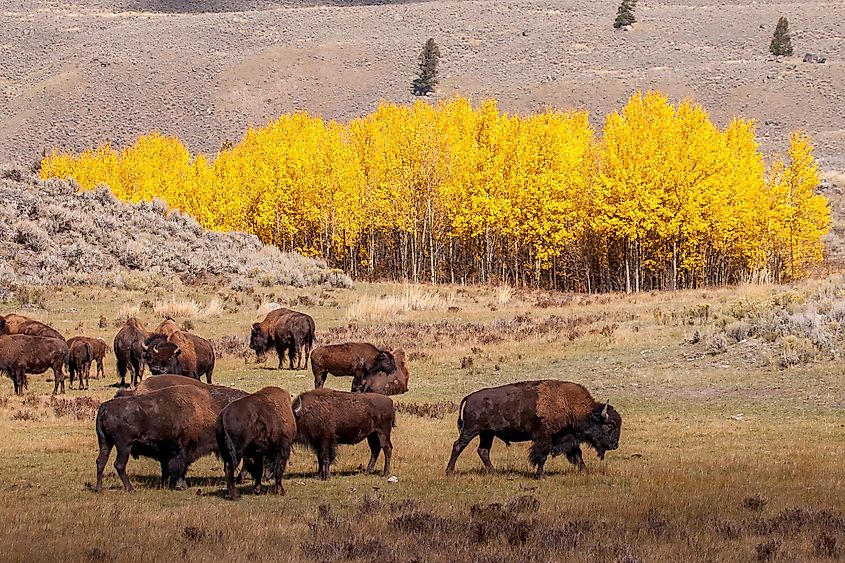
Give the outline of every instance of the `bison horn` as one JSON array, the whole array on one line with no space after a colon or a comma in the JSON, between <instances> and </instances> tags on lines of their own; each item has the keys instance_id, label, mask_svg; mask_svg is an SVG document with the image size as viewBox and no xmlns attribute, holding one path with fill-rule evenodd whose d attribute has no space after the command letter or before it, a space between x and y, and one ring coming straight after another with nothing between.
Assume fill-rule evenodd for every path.
<instances>
[{"instance_id":1,"label":"bison horn","mask_svg":"<svg viewBox=\"0 0 845 563\"><path fill-rule=\"evenodd\" d=\"M142 341L141 346L142 344L142 349L145 353L148 349L148 346L144 343Z\"/></svg>"},{"instance_id":2,"label":"bison horn","mask_svg":"<svg viewBox=\"0 0 845 563\"><path fill-rule=\"evenodd\" d=\"M608 410L609 402L606 402L604 407L601 413L602 417L605 421L608 419Z\"/></svg>"},{"instance_id":3,"label":"bison horn","mask_svg":"<svg viewBox=\"0 0 845 563\"><path fill-rule=\"evenodd\" d=\"M292 407L293 414L297 416L301 414L302 408L302 401L300 397L298 397L294 400L293 409Z\"/></svg>"}]
</instances>

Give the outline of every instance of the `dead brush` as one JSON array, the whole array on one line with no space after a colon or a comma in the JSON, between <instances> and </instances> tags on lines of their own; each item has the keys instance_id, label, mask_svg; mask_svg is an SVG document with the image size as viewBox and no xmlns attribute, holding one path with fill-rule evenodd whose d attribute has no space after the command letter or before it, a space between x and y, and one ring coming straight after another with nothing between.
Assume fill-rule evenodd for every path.
<instances>
[{"instance_id":1,"label":"dead brush","mask_svg":"<svg viewBox=\"0 0 845 563\"><path fill-rule=\"evenodd\" d=\"M439 401L433 403L429 402L419 403L413 403L395 402L395 408L396 412L419 417L424 417L440 419L457 412L459 405L452 401Z\"/></svg>"},{"instance_id":2,"label":"dead brush","mask_svg":"<svg viewBox=\"0 0 845 563\"><path fill-rule=\"evenodd\" d=\"M20 409L10 416L11 419L17 421L34 421L38 420L38 415L34 412L30 410L26 409Z\"/></svg>"},{"instance_id":3,"label":"dead brush","mask_svg":"<svg viewBox=\"0 0 845 563\"><path fill-rule=\"evenodd\" d=\"M248 358L250 354L249 344L248 340L245 336L235 335L228 335L217 338L211 339L210 342L214 350L216 359L229 358Z\"/></svg>"},{"instance_id":4,"label":"dead brush","mask_svg":"<svg viewBox=\"0 0 845 563\"><path fill-rule=\"evenodd\" d=\"M62 418L66 417L78 420L91 420L95 419L97 411L102 402L92 397L78 397L71 399L52 397L50 399L50 405L56 417Z\"/></svg>"}]
</instances>

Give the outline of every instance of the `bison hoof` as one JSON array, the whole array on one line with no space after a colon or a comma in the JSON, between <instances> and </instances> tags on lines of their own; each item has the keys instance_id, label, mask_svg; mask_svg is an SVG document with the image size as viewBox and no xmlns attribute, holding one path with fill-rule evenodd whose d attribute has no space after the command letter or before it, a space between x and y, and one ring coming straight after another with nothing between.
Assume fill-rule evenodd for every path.
<instances>
[{"instance_id":1,"label":"bison hoof","mask_svg":"<svg viewBox=\"0 0 845 563\"><path fill-rule=\"evenodd\" d=\"M276 495L285 496L286 492L284 488L280 486L281 487L274 487L273 493Z\"/></svg>"}]
</instances>

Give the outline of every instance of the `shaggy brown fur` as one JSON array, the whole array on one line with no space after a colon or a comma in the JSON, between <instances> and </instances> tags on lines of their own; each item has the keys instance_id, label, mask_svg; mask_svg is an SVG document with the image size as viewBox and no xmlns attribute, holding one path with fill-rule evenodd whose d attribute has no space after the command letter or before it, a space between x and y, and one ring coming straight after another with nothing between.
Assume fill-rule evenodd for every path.
<instances>
[{"instance_id":1,"label":"shaggy brown fur","mask_svg":"<svg viewBox=\"0 0 845 563\"><path fill-rule=\"evenodd\" d=\"M130 387L134 388L142 380L144 369L144 356L143 352L144 342L149 334L140 320L134 317L127 320L125 324L116 335L113 342L113 348L116 359L116 364L121 386L125 386L127 369L131 371Z\"/></svg>"},{"instance_id":2,"label":"shaggy brown fur","mask_svg":"<svg viewBox=\"0 0 845 563\"><path fill-rule=\"evenodd\" d=\"M153 374L162 374L166 373L182 375L198 378L205 374L207 383L211 384L215 361L214 352L210 342L196 335L183 331L172 332L164 342L159 334L147 339L144 351L144 359Z\"/></svg>"},{"instance_id":3,"label":"shaggy brown fur","mask_svg":"<svg viewBox=\"0 0 845 563\"><path fill-rule=\"evenodd\" d=\"M596 450L601 459L608 450L617 449L622 418L612 407L595 402L585 388L578 384L553 380L541 380L524 382L483 389L464 397L459 408L458 425L460 435L453 445L452 453L446 469L447 475L452 473L459 455L475 437L479 435L478 453L486 469L492 474L495 470L488 456L495 437L507 442L532 441L529 458L536 469L535 478L543 478L545 463L549 455L565 454L568 460L582 470L584 466L579 445L584 441Z\"/></svg>"},{"instance_id":4,"label":"shaggy brown fur","mask_svg":"<svg viewBox=\"0 0 845 563\"><path fill-rule=\"evenodd\" d=\"M389 397L371 393L350 393L321 388L301 394L293 401L293 411L297 421L297 442L309 446L316 454L319 467L318 474L321 480L329 479L329 467L335 461L337 444L356 444L366 438L371 451L371 456L366 471L372 472L380 451L384 452L385 461L383 475L389 474L392 451L391 431L395 421L394 405Z\"/></svg>"},{"instance_id":5,"label":"shaggy brown fur","mask_svg":"<svg viewBox=\"0 0 845 563\"><path fill-rule=\"evenodd\" d=\"M93 358L93 350L91 344L84 340L76 339L69 345L68 363L68 372L71 390L75 378L79 378L79 390L87 389L89 385L90 369Z\"/></svg>"},{"instance_id":6,"label":"shaggy brown fur","mask_svg":"<svg viewBox=\"0 0 845 563\"><path fill-rule=\"evenodd\" d=\"M178 385L143 394L112 399L102 404L97 413L96 426L99 448L95 491L101 491L104 469L113 447L118 448L114 466L127 493L133 490L125 470L130 455L150 457L159 461L162 472L161 482L173 488L186 489L185 475L190 464L201 457L214 452L216 448L214 429L217 416L210 393L205 389L188 385Z\"/></svg>"},{"instance_id":7,"label":"shaggy brown fur","mask_svg":"<svg viewBox=\"0 0 845 563\"><path fill-rule=\"evenodd\" d=\"M359 342L348 343L320 346L312 351L311 358L315 389L323 386L329 373L339 377L353 377L352 389L356 391L360 390L366 377L372 376L379 372L390 374L396 371L396 363L391 349L381 348L369 343Z\"/></svg>"},{"instance_id":8,"label":"shaggy brown fur","mask_svg":"<svg viewBox=\"0 0 845 563\"><path fill-rule=\"evenodd\" d=\"M297 427L291 407L290 395L286 390L276 387L265 387L257 392L232 402L218 416L216 427L218 450L223 461L229 499L236 500L240 497L235 484L235 471L243 458L247 469L255 481L254 494L260 494L265 458L271 468L275 481L274 494L285 494L282 478L296 433Z\"/></svg>"},{"instance_id":9,"label":"shaggy brown fur","mask_svg":"<svg viewBox=\"0 0 845 563\"><path fill-rule=\"evenodd\" d=\"M409 371L405 354L402 349L395 349L393 353L397 368L395 372L391 374L387 374L380 372L376 374L365 378L361 390L363 392L372 392L384 395L393 395L402 394L408 391ZM357 391L353 387L352 392Z\"/></svg>"},{"instance_id":10,"label":"shaggy brown fur","mask_svg":"<svg viewBox=\"0 0 845 563\"><path fill-rule=\"evenodd\" d=\"M205 389L212 395L215 411L219 412L232 401L239 399L248 395L245 391L232 387L206 384L200 380L180 375L169 375L165 374L146 378L133 390L123 389L117 391L116 397L121 397L144 394L178 385L187 385Z\"/></svg>"},{"instance_id":11,"label":"shaggy brown fur","mask_svg":"<svg viewBox=\"0 0 845 563\"><path fill-rule=\"evenodd\" d=\"M250 348L256 352L257 359L260 363L266 360L267 353L271 347L275 348L279 361L279 369L282 369L286 354L289 361L289 369L307 369L308 361L313 345L315 334L315 324L313 318L309 315L288 309L281 308L269 312L262 322L253 324L250 336Z\"/></svg>"},{"instance_id":12,"label":"shaggy brown fur","mask_svg":"<svg viewBox=\"0 0 845 563\"><path fill-rule=\"evenodd\" d=\"M91 346L93 358L97 365L95 379L100 379L101 376L104 376L104 369L103 364L105 355L107 351L107 346L104 340L100 338L93 338L82 336L75 336L67 340L68 348L72 347L73 342L77 340L84 340Z\"/></svg>"},{"instance_id":13,"label":"shaggy brown fur","mask_svg":"<svg viewBox=\"0 0 845 563\"><path fill-rule=\"evenodd\" d=\"M44 372L48 369L52 369L54 377L54 396L61 386L61 394L65 392L63 367L68 355L68 348L66 343L62 340L37 336L14 334L16 335L0 335L0 370L13 380L15 394L23 395L27 387L27 381L26 374L39 374Z\"/></svg>"},{"instance_id":14,"label":"shaggy brown fur","mask_svg":"<svg viewBox=\"0 0 845 563\"><path fill-rule=\"evenodd\" d=\"M0 324L0 334L21 334L33 336L39 336L59 339L64 341L65 339L58 331L43 323L21 315L15 314L10 314L5 316Z\"/></svg>"},{"instance_id":15,"label":"shaggy brown fur","mask_svg":"<svg viewBox=\"0 0 845 563\"><path fill-rule=\"evenodd\" d=\"M153 332L155 334L159 334L168 337L172 334L182 329L171 317L166 317L156 328Z\"/></svg>"}]
</instances>

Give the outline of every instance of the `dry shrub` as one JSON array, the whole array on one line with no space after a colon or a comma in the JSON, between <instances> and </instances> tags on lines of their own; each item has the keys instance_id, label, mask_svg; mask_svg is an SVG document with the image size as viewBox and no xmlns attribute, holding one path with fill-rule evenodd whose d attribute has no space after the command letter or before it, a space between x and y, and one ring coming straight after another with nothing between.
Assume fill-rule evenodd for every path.
<instances>
[{"instance_id":1,"label":"dry shrub","mask_svg":"<svg viewBox=\"0 0 845 563\"><path fill-rule=\"evenodd\" d=\"M726 352L728 348L728 341L726 337L723 333L715 333L707 336L705 343L707 350L710 354L717 355Z\"/></svg>"},{"instance_id":2,"label":"dry shrub","mask_svg":"<svg viewBox=\"0 0 845 563\"><path fill-rule=\"evenodd\" d=\"M197 318L201 309L200 304L191 299L177 299L171 296L169 300L157 300L153 306L153 312L157 317L188 318Z\"/></svg>"},{"instance_id":3,"label":"dry shrub","mask_svg":"<svg viewBox=\"0 0 845 563\"><path fill-rule=\"evenodd\" d=\"M496 288L495 293L495 301L500 307L508 304L512 299L514 295L514 290L511 286L507 285L503 285Z\"/></svg>"},{"instance_id":4,"label":"dry shrub","mask_svg":"<svg viewBox=\"0 0 845 563\"><path fill-rule=\"evenodd\" d=\"M185 540L196 543L208 542L210 541L215 542L219 542L223 540L223 531L221 530L209 531L202 528L191 526L189 526L184 528L182 536Z\"/></svg>"},{"instance_id":5,"label":"dry shrub","mask_svg":"<svg viewBox=\"0 0 845 563\"><path fill-rule=\"evenodd\" d=\"M124 322L130 318L139 316L140 310L140 306L134 305L124 304L118 311L116 318L118 320Z\"/></svg>"},{"instance_id":6,"label":"dry shrub","mask_svg":"<svg viewBox=\"0 0 845 563\"><path fill-rule=\"evenodd\" d=\"M767 503L765 499L758 495L754 495L756 496L747 497L743 500L742 504L742 508L753 511L758 512L763 510Z\"/></svg>"},{"instance_id":7,"label":"dry shrub","mask_svg":"<svg viewBox=\"0 0 845 563\"><path fill-rule=\"evenodd\" d=\"M770 561L774 559L780 549L781 541L777 539L773 539L758 544L755 549L756 553L756 560L762 562Z\"/></svg>"},{"instance_id":8,"label":"dry shrub","mask_svg":"<svg viewBox=\"0 0 845 563\"><path fill-rule=\"evenodd\" d=\"M395 412L407 414L414 416L440 419L457 412L459 405L452 401L440 401L435 403L426 402L422 403L413 403L395 402Z\"/></svg>"},{"instance_id":9,"label":"dry shrub","mask_svg":"<svg viewBox=\"0 0 845 563\"><path fill-rule=\"evenodd\" d=\"M51 397L50 404L56 417L63 417L74 418L78 420L94 420L98 409L101 403L100 401L92 397L78 397L70 399Z\"/></svg>"},{"instance_id":10,"label":"dry shrub","mask_svg":"<svg viewBox=\"0 0 845 563\"><path fill-rule=\"evenodd\" d=\"M33 407L40 407L42 403L40 398L35 393L31 392L24 397L23 401L23 405Z\"/></svg>"},{"instance_id":11,"label":"dry shrub","mask_svg":"<svg viewBox=\"0 0 845 563\"><path fill-rule=\"evenodd\" d=\"M507 510L514 513L535 513L539 511L540 507L540 501L532 495L520 495L522 496L515 497L509 500L506 506Z\"/></svg>"},{"instance_id":12,"label":"dry shrub","mask_svg":"<svg viewBox=\"0 0 845 563\"><path fill-rule=\"evenodd\" d=\"M815 536L813 543L814 547L814 554L818 557L835 558L839 557L839 550L837 546L837 541L836 536L826 533L822 533Z\"/></svg>"},{"instance_id":13,"label":"dry shrub","mask_svg":"<svg viewBox=\"0 0 845 563\"><path fill-rule=\"evenodd\" d=\"M210 342L214 350L216 359L231 357L240 358L246 358L252 353L248 346L249 344L247 337L235 335L227 335L219 338L211 339Z\"/></svg>"},{"instance_id":14,"label":"dry shrub","mask_svg":"<svg viewBox=\"0 0 845 563\"><path fill-rule=\"evenodd\" d=\"M34 421L38 419L37 413L27 409L20 409L13 414L10 419L18 421Z\"/></svg>"},{"instance_id":15,"label":"dry shrub","mask_svg":"<svg viewBox=\"0 0 845 563\"><path fill-rule=\"evenodd\" d=\"M779 342L781 349L778 359L779 367L786 368L811 362L816 358L817 350L811 341L805 338L789 335L780 339Z\"/></svg>"}]
</instances>

